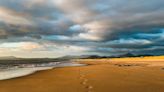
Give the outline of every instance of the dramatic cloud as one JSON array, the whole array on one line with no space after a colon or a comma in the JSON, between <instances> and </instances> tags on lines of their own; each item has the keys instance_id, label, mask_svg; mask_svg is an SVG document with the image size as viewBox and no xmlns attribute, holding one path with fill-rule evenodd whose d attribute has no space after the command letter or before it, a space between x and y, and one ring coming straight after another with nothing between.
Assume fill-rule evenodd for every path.
<instances>
[{"instance_id":1,"label":"dramatic cloud","mask_svg":"<svg viewBox=\"0 0 164 92\"><path fill-rule=\"evenodd\" d=\"M163 45L164 37L164 5L163 7L164 1L162 0L150 0L148 1L142 0L92 0L0 0L0 44L1 53L6 53L6 55L12 55L24 57L27 56L31 57L30 52L34 52L33 57L55 57L65 55L95 54L106 55L120 54L130 52L137 54L152 54L157 55L164 54L162 51L164 49ZM22 55L23 52L26 55Z\"/></svg>"}]
</instances>

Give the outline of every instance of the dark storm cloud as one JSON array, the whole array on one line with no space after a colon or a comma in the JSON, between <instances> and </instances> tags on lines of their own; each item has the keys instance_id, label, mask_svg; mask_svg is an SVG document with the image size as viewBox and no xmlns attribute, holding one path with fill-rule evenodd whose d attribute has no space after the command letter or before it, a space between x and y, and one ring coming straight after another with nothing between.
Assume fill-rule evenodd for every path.
<instances>
[{"instance_id":1,"label":"dark storm cloud","mask_svg":"<svg viewBox=\"0 0 164 92\"><path fill-rule=\"evenodd\" d=\"M0 0L0 36L1 42L30 42L46 44L54 45L63 48L62 46L66 46L66 48L73 46L77 46L72 48L77 49L78 46L81 51L83 50L88 53L93 52L102 54L105 53L114 54L127 52L129 51L137 53L150 50L153 52L157 51L156 53L164 54L160 51L164 45L162 43L163 39L164 17L164 0L151 0L147 1L143 0L97 0ZM46 49L50 47L45 46Z\"/></svg>"}]
</instances>

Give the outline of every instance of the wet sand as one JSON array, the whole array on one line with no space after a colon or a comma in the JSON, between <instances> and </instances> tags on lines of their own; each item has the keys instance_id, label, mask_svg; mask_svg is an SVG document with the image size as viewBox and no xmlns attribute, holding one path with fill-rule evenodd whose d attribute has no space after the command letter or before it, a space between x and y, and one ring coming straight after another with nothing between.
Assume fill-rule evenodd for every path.
<instances>
[{"instance_id":1,"label":"wet sand","mask_svg":"<svg viewBox=\"0 0 164 92\"><path fill-rule=\"evenodd\" d=\"M9 80L0 81L0 92L164 92L164 68L163 64L164 64L163 58L159 60L159 56L158 58L152 60L151 58L139 58L135 59L131 58L130 59L126 58L122 59L95 59L77 60L81 62L79 63L89 64L88 66L72 67L58 68L50 70L42 71L36 73L28 76ZM150 59L150 63L149 61L148 59Z\"/></svg>"}]
</instances>

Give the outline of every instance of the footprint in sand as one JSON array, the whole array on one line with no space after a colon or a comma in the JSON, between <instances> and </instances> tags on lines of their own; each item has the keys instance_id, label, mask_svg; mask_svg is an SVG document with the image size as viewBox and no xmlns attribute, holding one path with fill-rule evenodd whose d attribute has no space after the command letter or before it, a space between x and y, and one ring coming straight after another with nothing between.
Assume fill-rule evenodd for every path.
<instances>
[{"instance_id":1,"label":"footprint in sand","mask_svg":"<svg viewBox=\"0 0 164 92\"><path fill-rule=\"evenodd\" d=\"M82 83L80 84L86 85L88 81L88 79L83 79Z\"/></svg>"},{"instance_id":2,"label":"footprint in sand","mask_svg":"<svg viewBox=\"0 0 164 92\"><path fill-rule=\"evenodd\" d=\"M86 87L88 91L86 92L91 92L93 88L94 87L90 85Z\"/></svg>"},{"instance_id":3,"label":"footprint in sand","mask_svg":"<svg viewBox=\"0 0 164 92\"><path fill-rule=\"evenodd\" d=\"M90 86L85 87L90 90L91 89L93 89L93 86L89 85Z\"/></svg>"},{"instance_id":4,"label":"footprint in sand","mask_svg":"<svg viewBox=\"0 0 164 92\"><path fill-rule=\"evenodd\" d=\"M140 66L136 64L114 64L115 66L122 67L129 67L136 66Z\"/></svg>"},{"instance_id":5,"label":"footprint in sand","mask_svg":"<svg viewBox=\"0 0 164 92\"><path fill-rule=\"evenodd\" d=\"M80 84L84 85L88 84L84 81Z\"/></svg>"},{"instance_id":6,"label":"footprint in sand","mask_svg":"<svg viewBox=\"0 0 164 92\"><path fill-rule=\"evenodd\" d=\"M85 75L80 75L80 79L84 79Z\"/></svg>"},{"instance_id":7,"label":"footprint in sand","mask_svg":"<svg viewBox=\"0 0 164 92\"><path fill-rule=\"evenodd\" d=\"M85 74L87 73L83 73L80 71L79 75L80 73L80 79L82 79L82 80L81 84L85 86L87 90L87 92L92 92L93 86L88 84L88 81L90 80L87 79ZM87 86L88 85L90 86Z\"/></svg>"}]
</instances>

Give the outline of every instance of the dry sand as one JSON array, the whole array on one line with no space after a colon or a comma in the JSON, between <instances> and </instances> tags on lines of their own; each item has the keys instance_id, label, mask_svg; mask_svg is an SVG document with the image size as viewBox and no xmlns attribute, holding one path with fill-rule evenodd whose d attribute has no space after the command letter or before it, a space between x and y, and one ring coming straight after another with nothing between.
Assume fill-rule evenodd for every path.
<instances>
[{"instance_id":1,"label":"dry sand","mask_svg":"<svg viewBox=\"0 0 164 92\"><path fill-rule=\"evenodd\" d=\"M0 92L164 92L164 63L164 59L161 59L161 57L156 57L156 59L151 57L147 58L135 58L113 59L93 59L79 60L77 61L82 61L81 63L89 64L88 66L76 67L70 67L51 69L53 70L42 71L35 73L35 74L24 77L9 80L1 81L0 82Z\"/></svg>"}]
</instances>

